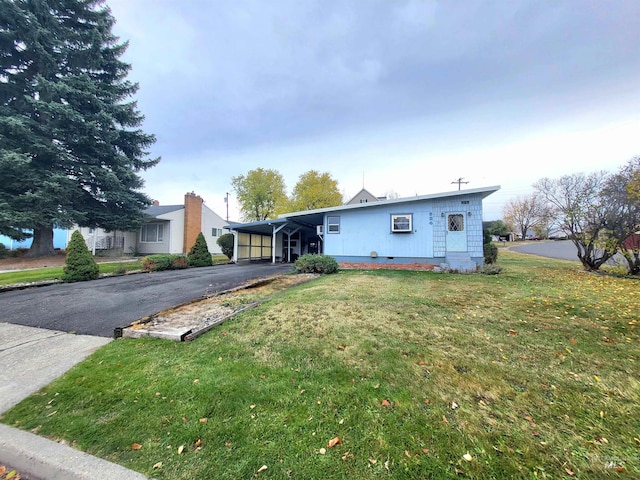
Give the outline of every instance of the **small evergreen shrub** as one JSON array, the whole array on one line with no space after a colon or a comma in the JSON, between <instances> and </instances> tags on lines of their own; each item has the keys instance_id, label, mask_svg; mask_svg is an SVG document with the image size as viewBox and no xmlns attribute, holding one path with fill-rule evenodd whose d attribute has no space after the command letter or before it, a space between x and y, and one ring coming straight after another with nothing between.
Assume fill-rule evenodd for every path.
<instances>
[{"instance_id":1,"label":"small evergreen shrub","mask_svg":"<svg viewBox=\"0 0 640 480\"><path fill-rule=\"evenodd\" d=\"M294 263L294 268L297 273L312 273L329 274L337 272L338 268L338 264L334 258L326 255L316 254L306 254L299 257Z\"/></svg>"},{"instance_id":2,"label":"small evergreen shrub","mask_svg":"<svg viewBox=\"0 0 640 480\"><path fill-rule=\"evenodd\" d=\"M159 271L181 269L187 268L189 265L187 260L183 255L173 254L154 254L143 258L142 263L143 269L148 272L155 271Z\"/></svg>"},{"instance_id":3,"label":"small evergreen shrub","mask_svg":"<svg viewBox=\"0 0 640 480\"><path fill-rule=\"evenodd\" d=\"M195 243L192 247L187 256L189 266L196 267L213 266L212 258L207 245L204 235L200 232L197 237Z\"/></svg>"},{"instance_id":4,"label":"small evergreen shrub","mask_svg":"<svg viewBox=\"0 0 640 480\"><path fill-rule=\"evenodd\" d=\"M2 243L0 243L0 259L6 258L9 254L8 250L4 244Z\"/></svg>"},{"instance_id":5,"label":"small evergreen shrub","mask_svg":"<svg viewBox=\"0 0 640 480\"><path fill-rule=\"evenodd\" d=\"M99 276L99 268L93 257L87 247L84 238L77 229L72 235L69 243L67 247L67 252L63 271L62 280L68 282L83 281L97 279Z\"/></svg>"},{"instance_id":6,"label":"small evergreen shrub","mask_svg":"<svg viewBox=\"0 0 640 480\"><path fill-rule=\"evenodd\" d=\"M482 268L481 272L486 275L495 275L499 274L502 270L502 267L496 264L487 264Z\"/></svg>"},{"instance_id":7,"label":"small evergreen shrub","mask_svg":"<svg viewBox=\"0 0 640 480\"><path fill-rule=\"evenodd\" d=\"M498 254L498 248L492 243L485 243L483 247L484 247L484 260L485 264L494 264L497 262Z\"/></svg>"},{"instance_id":8,"label":"small evergreen shrub","mask_svg":"<svg viewBox=\"0 0 640 480\"><path fill-rule=\"evenodd\" d=\"M221 247L222 253L230 259L234 258L233 257L234 251L234 235L230 232L219 237L216 241L217 245Z\"/></svg>"}]
</instances>

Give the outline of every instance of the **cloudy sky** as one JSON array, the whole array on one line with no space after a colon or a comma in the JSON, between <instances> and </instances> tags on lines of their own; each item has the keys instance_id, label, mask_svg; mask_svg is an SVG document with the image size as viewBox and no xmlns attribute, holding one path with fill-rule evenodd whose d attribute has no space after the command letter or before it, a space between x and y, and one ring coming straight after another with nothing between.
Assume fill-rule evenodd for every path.
<instances>
[{"instance_id":1,"label":"cloudy sky","mask_svg":"<svg viewBox=\"0 0 640 480\"><path fill-rule=\"evenodd\" d=\"M146 117L144 130L158 136L151 155L163 157L159 165L144 173L146 194L164 204L182 203L184 192L195 191L221 216L226 216L225 193L230 192L230 219L238 220L231 178L259 167L280 171L290 192L301 174L311 169L330 173L347 199L364 187L378 196L392 191L401 197L457 190L454 180L464 177L463 189L499 185L503 188L485 200L485 220L500 218L505 201L531 192L531 184L542 177L600 170L614 171L640 152L640 0L475 1L471 0L106 0L117 22L113 32L131 45L122 59L133 65L129 79L139 82L138 107Z\"/></svg>"}]
</instances>

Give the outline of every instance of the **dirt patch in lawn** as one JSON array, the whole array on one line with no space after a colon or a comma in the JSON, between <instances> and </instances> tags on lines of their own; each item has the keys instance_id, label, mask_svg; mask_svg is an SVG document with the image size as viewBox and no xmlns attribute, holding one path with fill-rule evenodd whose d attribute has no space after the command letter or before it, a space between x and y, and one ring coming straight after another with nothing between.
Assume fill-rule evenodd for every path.
<instances>
[{"instance_id":1,"label":"dirt patch in lawn","mask_svg":"<svg viewBox=\"0 0 640 480\"><path fill-rule=\"evenodd\" d=\"M313 274L294 274L277 276L253 280L231 290L214 295L166 310L145 318L123 329L121 333L123 337L128 338L153 337L176 341L190 341L245 309L252 308L267 300L276 293L287 288L312 280L319 275Z\"/></svg>"}]
</instances>

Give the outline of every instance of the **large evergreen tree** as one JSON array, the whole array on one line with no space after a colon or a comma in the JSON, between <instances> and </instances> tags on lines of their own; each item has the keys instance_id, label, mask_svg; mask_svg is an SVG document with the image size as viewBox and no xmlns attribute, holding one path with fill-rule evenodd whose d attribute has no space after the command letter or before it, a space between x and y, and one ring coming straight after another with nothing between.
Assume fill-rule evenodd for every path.
<instances>
[{"instance_id":1,"label":"large evergreen tree","mask_svg":"<svg viewBox=\"0 0 640 480\"><path fill-rule=\"evenodd\" d=\"M119 60L128 43L120 43L111 31L115 21L103 0L0 0L0 212L0 232L17 239L25 237L24 229L32 229L34 238L29 256L49 255L53 250L53 227L76 224L115 230L135 229L149 200L140 190L144 183L137 173L156 164L159 159L150 159L146 150L155 140L153 135L145 134L140 128L143 118L131 98L139 86L125 79L131 66Z\"/></svg>"}]
</instances>

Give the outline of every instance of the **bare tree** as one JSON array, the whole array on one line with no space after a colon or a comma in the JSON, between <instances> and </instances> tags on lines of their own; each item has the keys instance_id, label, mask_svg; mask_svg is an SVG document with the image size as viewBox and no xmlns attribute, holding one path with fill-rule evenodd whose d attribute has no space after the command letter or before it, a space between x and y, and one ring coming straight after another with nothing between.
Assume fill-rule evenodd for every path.
<instances>
[{"instance_id":1,"label":"bare tree","mask_svg":"<svg viewBox=\"0 0 640 480\"><path fill-rule=\"evenodd\" d=\"M608 205L607 225L615 238L622 255L627 262L630 273L636 275L640 273L640 251L635 243L629 238L640 229L640 157L634 157L615 174L610 176L605 183L602 192L603 199Z\"/></svg>"},{"instance_id":2,"label":"bare tree","mask_svg":"<svg viewBox=\"0 0 640 480\"><path fill-rule=\"evenodd\" d=\"M596 270L617 252L618 245L612 231L607 225L612 211L611 207L604 198L602 193L608 177L607 172L597 172L589 175L581 174L566 175L556 180L545 178L540 180L533 186L545 200L557 213L560 226L568 235L577 248L577 256L587 270Z\"/></svg>"},{"instance_id":3,"label":"bare tree","mask_svg":"<svg viewBox=\"0 0 640 480\"><path fill-rule=\"evenodd\" d=\"M528 196L521 196L509 201L503 208L503 213L504 221L515 231L519 232L522 239L525 239L528 231L538 225L545 215L546 210L545 205L547 205L533 194Z\"/></svg>"}]
</instances>

